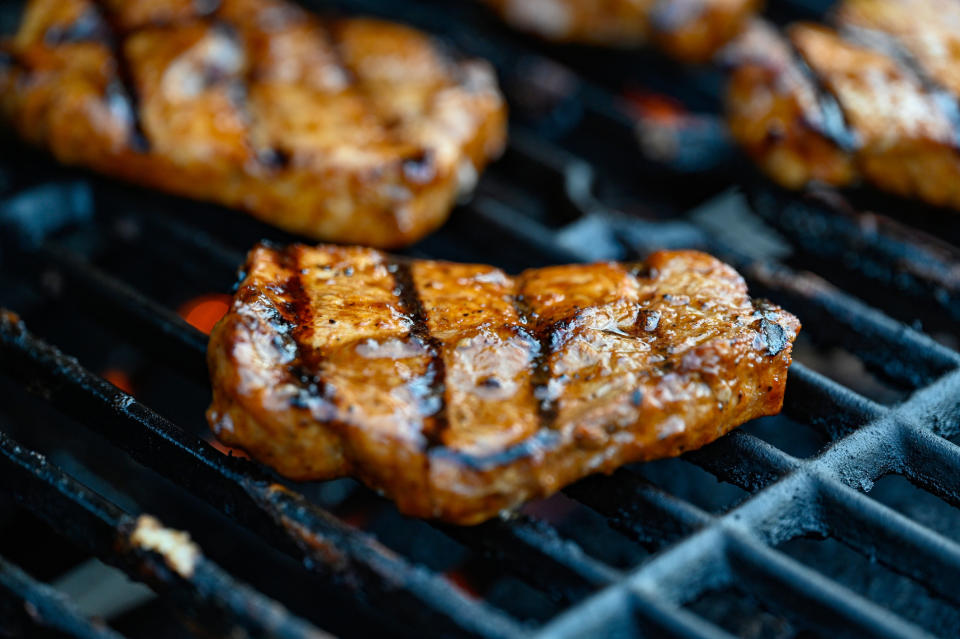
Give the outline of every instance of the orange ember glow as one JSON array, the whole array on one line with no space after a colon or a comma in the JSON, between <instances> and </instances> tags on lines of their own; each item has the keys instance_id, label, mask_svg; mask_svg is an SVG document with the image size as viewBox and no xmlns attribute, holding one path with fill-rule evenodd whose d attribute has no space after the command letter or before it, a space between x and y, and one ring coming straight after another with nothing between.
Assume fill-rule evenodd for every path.
<instances>
[{"instance_id":1,"label":"orange ember glow","mask_svg":"<svg viewBox=\"0 0 960 639\"><path fill-rule=\"evenodd\" d=\"M477 587L466 573L461 570L457 569L445 573L445 577L468 596L478 600L482 597Z\"/></svg>"},{"instance_id":2,"label":"orange ember glow","mask_svg":"<svg viewBox=\"0 0 960 639\"><path fill-rule=\"evenodd\" d=\"M362 529L369 523L372 513L368 508L353 508L345 512L337 513L341 520L353 527Z\"/></svg>"},{"instance_id":3,"label":"orange ember glow","mask_svg":"<svg viewBox=\"0 0 960 639\"><path fill-rule=\"evenodd\" d=\"M132 381L128 373L120 369L115 368L111 368L102 372L101 376L106 380L121 390L128 394L133 395L134 393Z\"/></svg>"},{"instance_id":4,"label":"orange ember glow","mask_svg":"<svg viewBox=\"0 0 960 639\"><path fill-rule=\"evenodd\" d=\"M660 94L634 90L627 90L624 95L637 118L667 123L678 121L685 117L686 111L682 105L671 97Z\"/></svg>"},{"instance_id":5,"label":"orange ember glow","mask_svg":"<svg viewBox=\"0 0 960 639\"><path fill-rule=\"evenodd\" d=\"M215 293L197 296L184 304L178 309L179 315L187 322L205 334L209 334L214 326L228 311L231 300L231 296Z\"/></svg>"},{"instance_id":6,"label":"orange ember glow","mask_svg":"<svg viewBox=\"0 0 960 639\"><path fill-rule=\"evenodd\" d=\"M224 444L218 440L214 436L210 436L205 439L217 450L226 455L245 459L249 459L249 455L241 449L231 447Z\"/></svg>"}]
</instances>

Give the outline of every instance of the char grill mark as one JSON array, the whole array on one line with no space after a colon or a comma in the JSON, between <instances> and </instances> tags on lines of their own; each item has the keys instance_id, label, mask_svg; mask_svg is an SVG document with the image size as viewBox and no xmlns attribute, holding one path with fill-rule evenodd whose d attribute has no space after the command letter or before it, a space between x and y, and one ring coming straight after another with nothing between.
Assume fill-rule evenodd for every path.
<instances>
[{"instance_id":1,"label":"char grill mark","mask_svg":"<svg viewBox=\"0 0 960 639\"><path fill-rule=\"evenodd\" d=\"M953 0L847 0L833 10L832 22L844 30L860 30L878 34L892 42L919 71L920 75L928 78L931 82L955 95L960 92L960 71L957 64L960 53L960 6Z\"/></svg>"},{"instance_id":2,"label":"char grill mark","mask_svg":"<svg viewBox=\"0 0 960 639\"><path fill-rule=\"evenodd\" d=\"M850 123L837 95L811 67L803 54L789 37L787 41L792 62L813 89L816 97L816 107L819 112L814 120L822 125L817 130L840 149L847 152L855 151L859 143L857 132Z\"/></svg>"},{"instance_id":3,"label":"char grill mark","mask_svg":"<svg viewBox=\"0 0 960 639\"><path fill-rule=\"evenodd\" d=\"M875 24L858 24L856 15L848 17L841 6L840 12L833 17L841 37L864 48L874 50L893 60L912 81L930 96L944 117L947 118L954 133L954 145L960 147L960 107L958 97L944 81L946 79L934 69L925 66L923 58L917 56L916 45L912 45L911 39L902 32L884 30ZM884 27L893 27L884 23Z\"/></svg>"},{"instance_id":4,"label":"char grill mark","mask_svg":"<svg viewBox=\"0 0 960 639\"><path fill-rule=\"evenodd\" d=\"M318 372L321 362L319 352L309 346L312 321L312 313L310 301L301 281L300 247L293 247L279 255L276 266L285 276L279 285L268 287L262 292L253 291L257 298L257 304L263 307L266 320L275 331L275 337L271 345L287 359L284 381L296 389L296 393L290 396L290 402L295 408L307 410L318 407L318 403L328 399L328 385Z\"/></svg>"},{"instance_id":5,"label":"char grill mark","mask_svg":"<svg viewBox=\"0 0 960 639\"><path fill-rule=\"evenodd\" d=\"M412 274L410 262L398 260L389 263L388 269L393 275L396 287L395 292L411 321L410 336L422 343L426 347L429 358L429 363L426 375L428 382L427 401L437 406L435 412L431 415L423 417L423 433L429 449L443 445L444 434L448 428L444 352L444 345L432 335L427 319L427 315Z\"/></svg>"},{"instance_id":6,"label":"char grill mark","mask_svg":"<svg viewBox=\"0 0 960 639\"><path fill-rule=\"evenodd\" d=\"M112 114L123 118L129 129L127 142L134 151L144 153L149 151L150 145L141 120L139 96L117 26L111 8L102 0L86 0L83 8L71 23L64 24L54 23L49 25L41 37L46 46L55 47L68 44L87 42L100 44L109 52L113 65L113 78L107 85L104 97L109 105ZM32 71L19 56L15 58L28 71Z\"/></svg>"},{"instance_id":7,"label":"char grill mark","mask_svg":"<svg viewBox=\"0 0 960 639\"><path fill-rule=\"evenodd\" d=\"M602 399L611 385L607 378L610 372L607 353L620 345L628 349L639 344L633 337L639 313L640 287L635 277L620 264L599 264L584 272L579 266L550 267L528 272L520 276L519 290L529 308L542 349L542 358L536 381L542 426L554 430L559 422L568 423L576 412L593 401Z\"/></svg>"},{"instance_id":8,"label":"char grill mark","mask_svg":"<svg viewBox=\"0 0 960 639\"><path fill-rule=\"evenodd\" d=\"M514 307L516 281L499 270L488 266L416 261L410 264L411 275L422 308L426 326L441 355L446 405L444 428L437 440L447 449L460 449L483 455L524 440L537 431L536 406L532 383L532 364L539 349L538 345L523 325Z\"/></svg>"},{"instance_id":9,"label":"char grill mark","mask_svg":"<svg viewBox=\"0 0 960 639\"><path fill-rule=\"evenodd\" d=\"M795 27L790 34L793 44L800 49L805 60L817 70L820 81L836 95L846 115L861 141L862 163L869 161L871 155L884 152L890 144L891 135L896 143L917 140L952 144L957 135L930 93L925 90L921 81L895 59L873 47L860 46L843 40L833 32L819 27ZM872 102L865 107L864 98Z\"/></svg>"},{"instance_id":10,"label":"char grill mark","mask_svg":"<svg viewBox=\"0 0 960 639\"><path fill-rule=\"evenodd\" d=\"M289 274L282 288L284 307L295 340L298 345L310 343L310 338L313 331L313 318L312 305L303 285L302 277L304 268L301 260L302 250L298 245L283 254L283 265ZM315 361L318 357L316 349L312 349L306 354L301 346L298 358L304 366L316 371L319 361Z\"/></svg>"},{"instance_id":11,"label":"char grill mark","mask_svg":"<svg viewBox=\"0 0 960 639\"><path fill-rule=\"evenodd\" d=\"M110 51L116 66L115 72L119 86L116 92L128 107L131 131L130 145L136 152L145 153L150 150L150 143L144 129L141 114L140 94L137 88L131 67L124 48L123 41L111 10L103 0L92 0L97 12L108 26L103 35L103 41Z\"/></svg>"},{"instance_id":12,"label":"char grill mark","mask_svg":"<svg viewBox=\"0 0 960 639\"><path fill-rule=\"evenodd\" d=\"M556 417L556 411L555 402L548 397L548 386L550 379L550 372L548 362L552 349L552 330L536 330L538 315L531 307L522 293L518 292L512 299L514 307L526 334L536 340L537 346L531 365L531 387L536 403L538 425L540 430L547 431L551 429Z\"/></svg>"}]
</instances>

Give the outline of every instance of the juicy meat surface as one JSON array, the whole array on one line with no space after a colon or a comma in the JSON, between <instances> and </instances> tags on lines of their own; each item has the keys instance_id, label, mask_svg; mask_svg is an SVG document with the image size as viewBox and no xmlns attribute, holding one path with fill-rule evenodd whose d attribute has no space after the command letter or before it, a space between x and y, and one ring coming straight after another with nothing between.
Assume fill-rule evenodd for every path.
<instances>
[{"instance_id":1,"label":"juicy meat surface","mask_svg":"<svg viewBox=\"0 0 960 639\"><path fill-rule=\"evenodd\" d=\"M728 115L733 135L768 174L785 186L796 189L815 181L841 187L863 181L898 195L918 198L935 205L960 208L960 110L957 99L960 82L960 6L951 0L845 0L832 13L833 28L806 23L792 24L782 36L763 23L754 25L728 52L733 70L728 96Z\"/></svg>"},{"instance_id":2,"label":"juicy meat surface","mask_svg":"<svg viewBox=\"0 0 960 639\"><path fill-rule=\"evenodd\" d=\"M403 513L464 524L478 523L529 499L548 495L587 474L612 471L623 464L675 455L707 444L747 420L780 411L798 320L776 306L749 298L743 279L728 266L703 253L690 251L656 252L646 263L559 266L530 270L513 277L492 266L395 258L368 248L294 245L283 249L260 245L250 253L232 307L211 334L208 353L214 395L207 417L217 436L228 445L240 447L286 476L304 480L353 475L392 498Z\"/></svg>"},{"instance_id":3,"label":"juicy meat surface","mask_svg":"<svg viewBox=\"0 0 960 639\"><path fill-rule=\"evenodd\" d=\"M626 47L650 44L679 60L691 62L707 62L716 51L737 34L759 9L761 0L484 0L512 26L555 41Z\"/></svg>"},{"instance_id":4,"label":"juicy meat surface","mask_svg":"<svg viewBox=\"0 0 960 639\"><path fill-rule=\"evenodd\" d=\"M0 59L0 113L29 142L48 149L62 162L81 165L147 186L243 209L271 224L313 238L381 246L400 246L416 240L444 223L459 192L471 189L484 165L500 153L505 142L506 112L492 70L485 62L453 59L422 33L404 26L370 19L323 19L282 0L225 0L210 2L183 0L29 0L17 35L4 44Z\"/></svg>"}]
</instances>

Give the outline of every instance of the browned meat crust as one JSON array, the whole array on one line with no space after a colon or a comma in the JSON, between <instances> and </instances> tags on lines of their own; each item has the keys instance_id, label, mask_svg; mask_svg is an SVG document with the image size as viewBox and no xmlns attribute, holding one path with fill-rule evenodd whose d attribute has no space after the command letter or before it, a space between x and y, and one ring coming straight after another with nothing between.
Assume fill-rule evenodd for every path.
<instances>
[{"instance_id":1,"label":"browned meat crust","mask_svg":"<svg viewBox=\"0 0 960 639\"><path fill-rule=\"evenodd\" d=\"M767 26L758 23L730 49L734 69L728 95L728 114L733 135L768 174L787 187L798 188L815 181L843 187L863 180L892 193L921 199L936 205L960 208L960 114L957 98L960 81L960 4L938 0L845 0L833 14L835 29L804 23L792 25L783 38Z\"/></svg>"},{"instance_id":2,"label":"browned meat crust","mask_svg":"<svg viewBox=\"0 0 960 639\"><path fill-rule=\"evenodd\" d=\"M368 248L295 245L284 249L259 246L250 253L232 308L211 334L208 356L214 396L207 418L219 438L296 479L324 479L350 474L391 497L404 513L464 524L478 523L532 498L548 495L590 473L609 472L626 463L675 455L707 444L747 420L780 411L793 342L800 327L795 317L771 304L751 300L738 273L712 257L695 251L657 252L644 264L603 263L534 269L513 277L491 266L397 259Z\"/></svg>"},{"instance_id":3,"label":"browned meat crust","mask_svg":"<svg viewBox=\"0 0 960 639\"><path fill-rule=\"evenodd\" d=\"M17 35L6 46L12 62L0 65L0 110L25 139L51 150L58 159L167 191L240 208L282 228L316 238L381 246L403 246L443 224L459 191L470 189L487 161L501 152L505 139L505 108L491 69L480 61L454 61L423 34L407 27L369 19L321 20L282 0L224 0L207 4L188 0L30 0Z\"/></svg>"},{"instance_id":4,"label":"browned meat crust","mask_svg":"<svg viewBox=\"0 0 960 639\"><path fill-rule=\"evenodd\" d=\"M690 62L704 62L739 32L760 7L761 0L483 0L502 16L506 22L519 29L530 31L550 40L625 47L651 44L679 60Z\"/></svg>"}]
</instances>

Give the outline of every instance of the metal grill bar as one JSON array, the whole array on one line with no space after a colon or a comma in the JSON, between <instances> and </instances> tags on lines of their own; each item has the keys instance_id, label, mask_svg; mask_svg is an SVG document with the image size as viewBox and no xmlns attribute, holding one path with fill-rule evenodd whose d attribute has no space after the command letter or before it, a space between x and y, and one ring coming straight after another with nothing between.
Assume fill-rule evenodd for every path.
<instances>
[{"instance_id":1,"label":"metal grill bar","mask_svg":"<svg viewBox=\"0 0 960 639\"><path fill-rule=\"evenodd\" d=\"M829 533L863 553L936 589L943 596L954 601L957 593L949 591L958 571L956 552L960 546L920 526L829 477L834 475L843 482L862 485L899 468L895 446L898 414L953 414L957 403L955 373L916 394L907 404L883 414L871 424L848 435L816 459L804 463L782 454L768 454L774 448L764 443L738 447L737 459L747 458L749 464L770 465L769 474L779 474L793 467L790 476L753 495L744 504L715 520L704 514L697 523L707 528L654 558L628 578L660 596L674 588L678 601L686 601L713 586L717 558L708 555L717 544L698 538L723 529L724 540L737 539L738 558L762 577L761 585L770 586L773 579L778 589L806 603L802 608L821 607L826 615L819 620L842 617L842 624L831 630L866 632L873 636L924 636L922 631L849 592L836 591L837 585L737 532L745 530L761 535L765 543L778 543L798 534ZM750 474L739 472L741 464L733 464L737 473L721 467L718 476L752 491L757 488ZM798 517L797 512L819 512L818 518ZM716 444L693 455L710 455ZM690 520L690 508L683 508L683 519ZM636 521L628 530L643 525ZM711 577L703 576L708 565ZM954 410L944 413L945 404ZM659 513L671 512L661 506ZM620 501L630 501L620 494Z\"/></svg>"},{"instance_id":2,"label":"metal grill bar","mask_svg":"<svg viewBox=\"0 0 960 639\"><path fill-rule=\"evenodd\" d=\"M736 430L730 436L717 441L716 445L688 453L686 457L725 481L735 484L749 491L755 491L798 467L801 462L759 438Z\"/></svg>"},{"instance_id":3,"label":"metal grill bar","mask_svg":"<svg viewBox=\"0 0 960 639\"><path fill-rule=\"evenodd\" d=\"M769 607L782 610L805 624L814 623L831 632L845 636L922 637L925 633L867 600L755 540L758 513L754 513L757 497L718 519L682 502L660 512L678 511L697 518L703 529L654 557L618 586L638 589L650 598L666 598L677 603L687 601L708 590L734 585L749 585L754 596L765 600ZM805 478L797 474L793 480L777 485L785 487L775 494L765 490L760 495L773 496L773 507L803 510L793 502L799 491L812 496L814 486ZM572 628L566 628L564 616L541 630L541 637L576 637ZM781 510L776 517L768 518L766 507L760 515L781 526L797 522L797 518ZM642 519L632 525L642 527ZM675 501L667 495L662 500Z\"/></svg>"},{"instance_id":4,"label":"metal grill bar","mask_svg":"<svg viewBox=\"0 0 960 639\"><path fill-rule=\"evenodd\" d=\"M841 345L853 352L866 363L879 369L890 379L917 387L929 382L960 365L960 355L922 334L867 306L852 296L840 291L820 278L809 273L799 274L784 267L766 263L745 270L756 293L767 295L774 294L787 307L804 308L804 329L813 329L818 338L827 343ZM892 358L888 356L891 350L897 350L898 357Z\"/></svg>"},{"instance_id":5,"label":"metal grill bar","mask_svg":"<svg viewBox=\"0 0 960 639\"><path fill-rule=\"evenodd\" d=\"M847 433L884 413L884 407L815 372L798 362L794 362L791 366L788 375L789 382L784 402L784 412L800 422L808 424L834 438Z\"/></svg>"},{"instance_id":6,"label":"metal grill bar","mask_svg":"<svg viewBox=\"0 0 960 639\"><path fill-rule=\"evenodd\" d=\"M931 637L927 633L866 599L777 552L746 537L733 535L728 540L726 549L735 580L749 582L752 593L766 601L768 606L793 611L792 617L799 622L812 625L833 636L857 638L864 636L909 639Z\"/></svg>"},{"instance_id":7,"label":"metal grill bar","mask_svg":"<svg viewBox=\"0 0 960 639\"><path fill-rule=\"evenodd\" d=\"M189 434L53 348L32 336L17 318L7 314L0 317L0 348L5 354L0 364L6 372L31 383L31 390L40 391L55 406L97 430L133 456L139 462L176 481L217 508L301 560L313 570L362 589L365 595L389 605L397 613L421 621L427 610L435 614L432 622L482 636L517 636L520 628L509 618L489 606L464 597L442 577L409 564L373 539L306 501L303 497L269 480L253 464L223 455L198 437Z\"/></svg>"},{"instance_id":8,"label":"metal grill bar","mask_svg":"<svg viewBox=\"0 0 960 639\"><path fill-rule=\"evenodd\" d=\"M322 639L330 637L290 614L282 607L236 581L201 554L194 555L189 566L180 566L166 556L138 543L136 533L140 522L112 503L94 493L50 463L41 455L20 445L0 432L0 472L4 479L4 486L15 498L56 528L65 527L94 554L127 572L132 578L146 582L178 603L180 610L213 632L226 634L239 632L257 636L296 639Z\"/></svg>"},{"instance_id":9,"label":"metal grill bar","mask_svg":"<svg viewBox=\"0 0 960 639\"><path fill-rule=\"evenodd\" d=\"M484 553L502 563L507 569L554 596L569 603L580 599L592 590L614 583L622 577L620 572L588 556L575 543L561 537L556 530L544 522L521 516L508 522L493 521L480 526L472 527L443 526L441 530L471 547L482 549Z\"/></svg>"},{"instance_id":10,"label":"metal grill bar","mask_svg":"<svg viewBox=\"0 0 960 639\"><path fill-rule=\"evenodd\" d=\"M874 557L894 570L911 577L935 591L946 600L960 604L960 593L957 589L957 576L960 572L960 545L916 523L887 507L846 486L833 482L823 482L818 488L823 517L830 525L831 534L869 557Z\"/></svg>"},{"instance_id":11,"label":"metal grill bar","mask_svg":"<svg viewBox=\"0 0 960 639\"><path fill-rule=\"evenodd\" d=\"M951 504L960 507L960 474L956 470L960 465L960 448L936 435L928 429L918 427L911 424L903 424L900 430L901 441L904 451L904 465L903 474L912 481Z\"/></svg>"},{"instance_id":12,"label":"metal grill bar","mask_svg":"<svg viewBox=\"0 0 960 639\"><path fill-rule=\"evenodd\" d=\"M648 548L655 549L660 545L680 538L707 524L709 520L700 510L687 503L675 498L626 469L620 469L608 478L589 477L565 489L565 493L587 505L608 518L610 525L622 531Z\"/></svg>"},{"instance_id":13,"label":"metal grill bar","mask_svg":"<svg viewBox=\"0 0 960 639\"><path fill-rule=\"evenodd\" d=\"M54 629L79 639L123 639L122 635L111 629L101 621L85 617L67 597L55 589L34 579L17 566L0 556L0 596L6 596L14 600L17 606L23 609L26 619L23 623Z\"/></svg>"},{"instance_id":14,"label":"metal grill bar","mask_svg":"<svg viewBox=\"0 0 960 639\"><path fill-rule=\"evenodd\" d=\"M857 211L839 195L831 192L820 198L797 196L764 184L754 186L748 192L756 211L800 246L806 259L815 259L830 262L837 274L852 273L872 283L878 298L901 299L904 294L924 307L932 320L936 321L934 315L945 312L948 321L960 320L960 249L924 232L913 229L884 216ZM890 295L895 289L900 295Z\"/></svg>"},{"instance_id":15,"label":"metal grill bar","mask_svg":"<svg viewBox=\"0 0 960 639\"><path fill-rule=\"evenodd\" d=\"M51 243L40 248L36 256L40 263L57 269L68 285L75 288L74 292L90 309L110 309L110 311L97 313L114 327L135 341L139 339L138 333L144 325L149 326L153 339L146 341L152 356L174 364L197 379L207 379L205 360L196 358L196 353L205 353L207 340L205 335L195 329L177 315L143 295L133 287L95 267L74 252Z\"/></svg>"}]
</instances>

